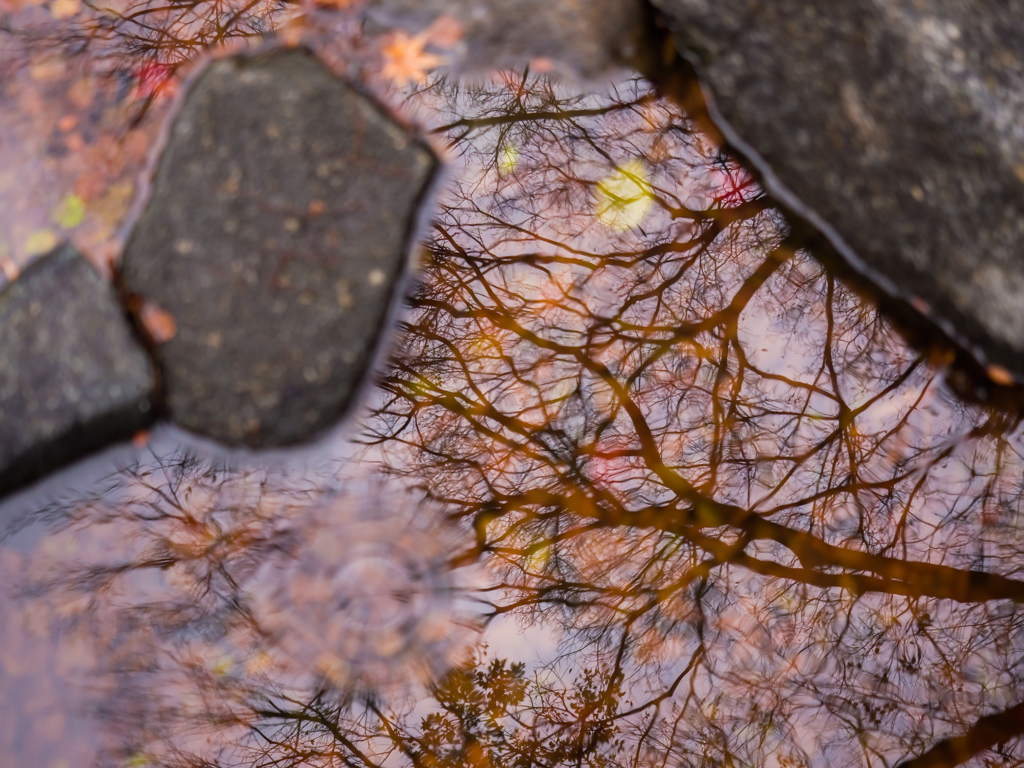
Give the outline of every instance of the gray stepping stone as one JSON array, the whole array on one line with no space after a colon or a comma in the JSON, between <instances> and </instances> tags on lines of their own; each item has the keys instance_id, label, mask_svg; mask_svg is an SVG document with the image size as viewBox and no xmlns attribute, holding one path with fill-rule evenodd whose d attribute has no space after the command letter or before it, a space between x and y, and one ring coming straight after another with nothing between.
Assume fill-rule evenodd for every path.
<instances>
[{"instance_id":1,"label":"gray stepping stone","mask_svg":"<svg viewBox=\"0 0 1024 768\"><path fill-rule=\"evenodd\" d=\"M89 452L132 435L150 422L154 376L149 358L137 340L111 286L71 246L64 246L31 264L21 276L0 293L0 493L7 492Z\"/></svg>"},{"instance_id":2,"label":"gray stepping stone","mask_svg":"<svg viewBox=\"0 0 1024 768\"><path fill-rule=\"evenodd\" d=\"M1020 3L1003 0L770 0L653 0L670 19L678 45L693 59L727 127L726 134L767 172L770 188L793 210L821 228L844 255L890 293L923 311L983 360L1024 375L1024 49L1024 18ZM1009 377L993 368L993 379Z\"/></svg>"},{"instance_id":3,"label":"gray stepping stone","mask_svg":"<svg viewBox=\"0 0 1024 768\"><path fill-rule=\"evenodd\" d=\"M154 352L162 371L166 403L174 422L191 431L232 446L275 447L307 441L343 416L371 361L406 263L416 215L438 162L430 150L387 116L379 106L336 77L308 51L299 49L223 59L206 68L192 87L174 121L154 181L151 198L129 239L123 263L124 287L173 316L178 333Z\"/></svg>"}]
</instances>

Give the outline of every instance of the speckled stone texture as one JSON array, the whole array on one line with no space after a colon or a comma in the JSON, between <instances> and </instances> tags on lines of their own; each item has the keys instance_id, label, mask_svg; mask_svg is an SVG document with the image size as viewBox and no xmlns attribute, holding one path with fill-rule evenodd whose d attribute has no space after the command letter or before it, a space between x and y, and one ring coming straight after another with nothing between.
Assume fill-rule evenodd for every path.
<instances>
[{"instance_id":1,"label":"speckled stone texture","mask_svg":"<svg viewBox=\"0 0 1024 768\"><path fill-rule=\"evenodd\" d=\"M750 147L790 193L834 229L833 242L845 243L868 274L893 294L923 308L985 360L1024 374L1024 1L1005 0L653 0L670 19L678 45L692 58L724 121Z\"/></svg>"},{"instance_id":2,"label":"speckled stone texture","mask_svg":"<svg viewBox=\"0 0 1024 768\"><path fill-rule=\"evenodd\" d=\"M129 437L149 423L154 382L150 360L136 339L110 285L71 247L63 247L35 262L0 294L0 493L5 493L91 451Z\"/></svg>"},{"instance_id":3,"label":"speckled stone texture","mask_svg":"<svg viewBox=\"0 0 1024 768\"><path fill-rule=\"evenodd\" d=\"M308 440L340 418L366 372L405 266L414 220L437 163L431 151L385 115L378 106L337 78L307 50L298 49L225 59L211 64L193 85L173 123L155 178L151 198L129 239L122 267L125 288L171 314L177 322L177 335L155 352L163 374L166 403L174 421L192 432L235 446L276 447Z\"/></svg>"},{"instance_id":4,"label":"speckled stone texture","mask_svg":"<svg viewBox=\"0 0 1024 768\"><path fill-rule=\"evenodd\" d=\"M627 66L646 71L651 63L652 47L649 43L651 16L646 0L372 0L367 14L373 31L402 27L419 32L442 16L456 20L462 28L461 39L453 52L453 63L469 71L483 71L506 67L520 67L532 61L571 77L602 78L611 71Z\"/></svg>"}]
</instances>

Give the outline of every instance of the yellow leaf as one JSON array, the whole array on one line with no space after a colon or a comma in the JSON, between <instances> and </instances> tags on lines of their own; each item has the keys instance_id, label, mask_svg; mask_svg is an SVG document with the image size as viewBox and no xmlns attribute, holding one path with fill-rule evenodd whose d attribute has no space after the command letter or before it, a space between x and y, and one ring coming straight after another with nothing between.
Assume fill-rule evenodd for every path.
<instances>
[{"instance_id":1,"label":"yellow leaf","mask_svg":"<svg viewBox=\"0 0 1024 768\"><path fill-rule=\"evenodd\" d=\"M51 215L52 220L59 226L64 229L73 229L81 224L85 215L85 204L81 197L71 194L64 198Z\"/></svg>"},{"instance_id":2,"label":"yellow leaf","mask_svg":"<svg viewBox=\"0 0 1024 768\"><path fill-rule=\"evenodd\" d=\"M506 174L510 172L514 169L518 162L520 154L519 150L513 144L505 144L499 149L498 156L498 166L499 170L502 174Z\"/></svg>"},{"instance_id":3,"label":"yellow leaf","mask_svg":"<svg viewBox=\"0 0 1024 768\"><path fill-rule=\"evenodd\" d=\"M51 230L42 229L32 233L27 240L24 247L25 253L30 256L42 255L54 249L59 242L58 238Z\"/></svg>"},{"instance_id":4,"label":"yellow leaf","mask_svg":"<svg viewBox=\"0 0 1024 768\"><path fill-rule=\"evenodd\" d=\"M599 183L595 195L595 213L599 221L611 229L618 231L626 231L638 225L650 209L653 195L647 171L642 161L635 159L627 162L613 172Z\"/></svg>"}]
</instances>

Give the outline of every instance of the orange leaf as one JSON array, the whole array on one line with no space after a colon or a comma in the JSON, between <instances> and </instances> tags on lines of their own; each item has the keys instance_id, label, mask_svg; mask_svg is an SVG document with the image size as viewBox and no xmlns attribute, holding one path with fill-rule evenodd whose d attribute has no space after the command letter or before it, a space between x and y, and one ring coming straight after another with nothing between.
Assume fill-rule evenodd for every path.
<instances>
[{"instance_id":1,"label":"orange leaf","mask_svg":"<svg viewBox=\"0 0 1024 768\"><path fill-rule=\"evenodd\" d=\"M412 83L416 83L424 81L429 71L443 63L443 59L433 54L428 53L423 49L427 43L427 31L413 37L404 32L398 32L391 36L391 41L382 47L382 52L385 62L382 72L383 77L390 80L400 87Z\"/></svg>"},{"instance_id":2,"label":"orange leaf","mask_svg":"<svg viewBox=\"0 0 1024 768\"><path fill-rule=\"evenodd\" d=\"M1013 385L1015 380L1013 374L1005 368L994 364L987 367L986 371L989 377L994 383L1005 386Z\"/></svg>"},{"instance_id":3,"label":"orange leaf","mask_svg":"<svg viewBox=\"0 0 1024 768\"><path fill-rule=\"evenodd\" d=\"M6 277L8 281L12 282L18 278L20 271L17 264L11 259L5 256L6 257L0 257L0 271L2 271Z\"/></svg>"},{"instance_id":4,"label":"orange leaf","mask_svg":"<svg viewBox=\"0 0 1024 768\"><path fill-rule=\"evenodd\" d=\"M173 316L152 302L143 302L138 310L138 318L149 338L156 344L163 344L174 338L177 333L177 323Z\"/></svg>"},{"instance_id":5,"label":"orange leaf","mask_svg":"<svg viewBox=\"0 0 1024 768\"><path fill-rule=\"evenodd\" d=\"M50 7L50 11L52 16L57 19L63 19L70 18L78 14L82 8L82 4L81 0L54 0Z\"/></svg>"}]
</instances>

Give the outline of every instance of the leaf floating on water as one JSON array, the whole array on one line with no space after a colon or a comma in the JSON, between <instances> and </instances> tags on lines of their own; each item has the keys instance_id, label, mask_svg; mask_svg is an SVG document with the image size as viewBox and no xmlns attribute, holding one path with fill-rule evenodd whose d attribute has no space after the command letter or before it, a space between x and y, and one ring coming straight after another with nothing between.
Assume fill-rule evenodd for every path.
<instances>
[{"instance_id":1,"label":"leaf floating on water","mask_svg":"<svg viewBox=\"0 0 1024 768\"><path fill-rule=\"evenodd\" d=\"M1015 378L1011 372L1002 366L992 364L986 368L986 372L989 378L996 384L1004 386L1012 386L1015 382Z\"/></svg>"},{"instance_id":2,"label":"leaf floating on water","mask_svg":"<svg viewBox=\"0 0 1024 768\"><path fill-rule=\"evenodd\" d=\"M81 0L53 0L50 9L51 16L56 19L63 19L70 18L76 15L81 11L82 5Z\"/></svg>"},{"instance_id":3,"label":"leaf floating on water","mask_svg":"<svg viewBox=\"0 0 1024 768\"><path fill-rule=\"evenodd\" d=\"M33 232L26 241L24 248L26 255L33 256L41 255L52 250L58 245L59 241L58 237L51 231L47 229L43 229Z\"/></svg>"},{"instance_id":4,"label":"leaf floating on water","mask_svg":"<svg viewBox=\"0 0 1024 768\"><path fill-rule=\"evenodd\" d=\"M653 196L648 173L642 161L635 159L627 162L599 183L595 195L595 213L599 221L609 228L616 231L626 231L638 225L646 215L650 208Z\"/></svg>"},{"instance_id":5,"label":"leaf floating on water","mask_svg":"<svg viewBox=\"0 0 1024 768\"><path fill-rule=\"evenodd\" d=\"M2 256L0 259L0 270L2 270L8 281L12 282L18 278L20 271L17 264L8 256Z\"/></svg>"},{"instance_id":6,"label":"leaf floating on water","mask_svg":"<svg viewBox=\"0 0 1024 768\"><path fill-rule=\"evenodd\" d=\"M385 62L381 75L400 87L425 80L430 70L442 64L444 59L424 50L427 40L427 33L425 32L413 37L404 32L397 32L391 38L390 42L381 47Z\"/></svg>"},{"instance_id":7,"label":"leaf floating on water","mask_svg":"<svg viewBox=\"0 0 1024 768\"><path fill-rule=\"evenodd\" d=\"M518 163L520 155L518 148L511 144L505 144L500 147L498 154L498 165L499 171L503 174L508 174L513 170Z\"/></svg>"},{"instance_id":8,"label":"leaf floating on water","mask_svg":"<svg viewBox=\"0 0 1024 768\"><path fill-rule=\"evenodd\" d=\"M65 197L52 213L51 218L57 225L64 229L73 229L79 226L85 218L85 204L81 197L72 194Z\"/></svg>"},{"instance_id":9,"label":"leaf floating on water","mask_svg":"<svg viewBox=\"0 0 1024 768\"><path fill-rule=\"evenodd\" d=\"M138 311L138 318L149 338L157 345L167 343L177 335L177 324L175 318L169 313L152 302L143 302Z\"/></svg>"}]
</instances>

